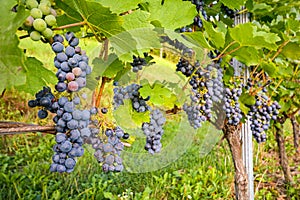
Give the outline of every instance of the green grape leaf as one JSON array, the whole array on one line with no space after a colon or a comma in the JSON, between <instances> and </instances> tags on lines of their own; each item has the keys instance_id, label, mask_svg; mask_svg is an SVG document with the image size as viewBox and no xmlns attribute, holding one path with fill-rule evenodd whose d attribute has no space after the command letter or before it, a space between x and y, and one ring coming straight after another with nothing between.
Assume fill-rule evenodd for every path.
<instances>
[{"instance_id":1,"label":"green grape leaf","mask_svg":"<svg viewBox=\"0 0 300 200\"><path fill-rule=\"evenodd\" d=\"M103 6L108 7L109 7L112 12L118 14L120 14L126 12L130 10L134 10L139 7L138 6L139 3L143 2L143 0L109 0L110 1L104 0L94 0L97 2L101 3Z\"/></svg>"},{"instance_id":2,"label":"green grape leaf","mask_svg":"<svg viewBox=\"0 0 300 200\"><path fill-rule=\"evenodd\" d=\"M87 1L67 0L57 0L56 5L63 10L68 17L75 22L81 22L85 21L90 28L95 31L100 31L104 36L109 37L123 31L122 24L123 22L121 17L116 14L111 12L110 8L105 7L98 2Z\"/></svg>"},{"instance_id":3,"label":"green grape leaf","mask_svg":"<svg viewBox=\"0 0 300 200\"><path fill-rule=\"evenodd\" d=\"M273 7L269 5L268 5L265 3L257 3L255 4L254 4L252 9L250 10L253 12L257 14L262 13L262 14L267 12L271 12L273 9Z\"/></svg>"},{"instance_id":4,"label":"green grape leaf","mask_svg":"<svg viewBox=\"0 0 300 200\"><path fill-rule=\"evenodd\" d=\"M227 69L226 68L225 73L223 79L223 80L226 86L228 84L232 76L233 78L234 74L234 68L233 67L229 65Z\"/></svg>"},{"instance_id":5,"label":"green grape leaf","mask_svg":"<svg viewBox=\"0 0 300 200\"><path fill-rule=\"evenodd\" d=\"M288 112L286 111L290 110L291 106L292 106L292 102L290 101L285 101L285 99L280 99L279 103L281 106L280 112Z\"/></svg>"},{"instance_id":6,"label":"green grape leaf","mask_svg":"<svg viewBox=\"0 0 300 200\"><path fill-rule=\"evenodd\" d=\"M150 120L150 112L148 111L141 113L134 111L132 107L132 103L131 100L127 99L125 100L124 101L124 105L120 105L114 112L113 114L116 121L119 126L126 130L135 129L139 127L141 127L144 122L149 122Z\"/></svg>"},{"instance_id":7,"label":"green grape leaf","mask_svg":"<svg viewBox=\"0 0 300 200\"><path fill-rule=\"evenodd\" d=\"M188 41L198 46L200 46L204 48L211 49L213 49L208 42L205 37L203 33L198 31L194 32L190 32L192 33L188 32L184 33L184 34L187 38Z\"/></svg>"},{"instance_id":8,"label":"green grape leaf","mask_svg":"<svg viewBox=\"0 0 300 200\"><path fill-rule=\"evenodd\" d=\"M163 6L161 0L153 0L149 2L149 6L148 8L151 15L150 20L155 22L155 24L160 24L163 28L174 30L174 29L182 27L191 23L191 19L193 19L197 14L197 12L194 5L187 1L177 0L168 1L164 1ZM184 12L180 11L184 10Z\"/></svg>"},{"instance_id":9,"label":"green grape leaf","mask_svg":"<svg viewBox=\"0 0 300 200\"><path fill-rule=\"evenodd\" d=\"M15 86L24 84L26 80L25 70L26 70L24 63L25 57L23 51L18 47L19 43L19 39L15 34L18 28L22 26L23 22L25 21L29 14L29 12L25 11L24 6L20 5L17 13L11 11L12 7L17 3L14 1L2 1L0 8L0 18L6 20L2 20L0 24L0 56L1 54L0 63L0 78L1 82L0 87L0 91L2 91L6 88L9 88Z\"/></svg>"},{"instance_id":10,"label":"green grape leaf","mask_svg":"<svg viewBox=\"0 0 300 200\"><path fill-rule=\"evenodd\" d=\"M150 96L150 100L148 100L156 106L163 106L169 109L173 108L174 106L177 102L177 98L173 92L168 88L165 87L165 85L157 81L152 85L148 84L143 84L143 87L139 89L140 95L144 98L148 98L146 97Z\"/></svg>"},{"instance_id":11,"label":"green grape leaf","mask_svg":"<svg viewBox=\"0 0 300 200\"><path fill-rule=\"evenodd\" d=\"M154 28L154 27L150 22L149 17L150 19L150 13L141 10L137 10L129 14L122 16L124 23L123 22L123 27L127 30L141 28L146 27L150 28Z\"/></svg>"},{"instance_id":12,"label":"green grape leaf","mask_svg":"<svg viewBox=\"0 0 300 200\"><path fill-rule=\"evenodd\" d=\"M262 61L261 66L263 69L270 77L275 78L277 76L278 68L273 62L263 62Z\"/></svg>"},{"instance_id":13,"label":"green grape leaf","mask_svg":"<svg viewBox=\"0 0 300 200\"><path fill-rule=\"evenodd\" d=\"M253 47L241 47L241 48L231 54L231 56L235 57L237 60L243 63L248 66L253 65L257 65L259 63L259 59L260 59L258 50Z\"/></svg>"},{"instance_id":14,"label":"green grape leaf","mask_svg":"<svg viewBox=\"0 0 300 200\"><path fill-rule=\"evenodd\" d=\"M123 65L122 61L119 60L117 55L115 54L109 54L107 61L103 61L105 60L99 58L95 58L92 63L94 64L92 75L93 73L93 77L100 77L105 76L103 77L113 78L119 71L123 70L124 65Z\"/></svg>"},{"instance_id":15,"label":"green grape leaf","mask_svg":"<svg viewBox=\"0 0 300 200\"><path fill-rule=\"evenodd\" d=\"M243 23L245 24L240 24L234 27L229 29L230 36L242 46L251 46L257 49L263 48L267 48L271 50L276 50L278 46L276 42L280 41L280 38L274 33L270 33L263 31L257 31L257 27L250 23Z\"/></svg>"},{"instance_id":16,"label":"green grape leaf","mask_svg":"<svg viewBox=\"0 0 300 200\"><path fill-rule=\"evenodd\" d=\"M256 101L254 96L253 96L248 93L242 93L240 97L239 98L239 102L249 106L254 105Z\"/></svg>"},{"instance_id":17,"label":"green grape leaf","mask_svg":"<svg viewBox=\"0 0 300 200\"><path fill-rule=\"evenodd\" d=\"M247 0L220 0L224 5L232 9L240 9L240 7L244 5L246 1Z\"/></svg>"},{"instance_id":18,"label":"green grape leaf","mask_svg":"<svg viewBox=\"0 0 300 200\"><path fill-rule=\"evenodd\" d=\"M35 58L31 57L30 57L25 61L26 69L27 69L26 74L26 82L31 84L29 84L21 85L16 87L19 91L24 91L33 95L38 91L44 86L48 84L54 84L58 81L54 73L44 67L42 62L41 62Z\"/></svg>"},{"instance_id":19,"label":"green grape leaf","mask_svg":"<svg viewBox=\"0 0 300 200\"><path fill-rule=\"evenodd\" d=\"M223 48L225 43L225 36L226 34L224 32L218 31L215 29L211 23L206 21L207 20L202 20L203 25L207 34L207 38L213 43L216 48Z\"/></svg>"},{"instance_id":20,"label":"green grape leaf","mask_svg":"<svg viewBox=\"0 0 300 200\"><path fill-rule=\"evenodd\" d=\"M300 46L299 44L290 42L291 43L289 43L283 48L281 53L286 57L294 60L298 60L300 57Z\"/></svg>"}]
</instances>

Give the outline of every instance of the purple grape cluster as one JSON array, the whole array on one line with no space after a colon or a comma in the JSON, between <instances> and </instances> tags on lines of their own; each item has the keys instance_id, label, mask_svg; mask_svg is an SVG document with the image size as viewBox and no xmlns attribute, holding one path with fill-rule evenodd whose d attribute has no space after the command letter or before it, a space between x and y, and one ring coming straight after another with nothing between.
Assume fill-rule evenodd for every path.
<instances>
[{"instance_id":1,"label":"purple grape cluster","mask_svg":"<svg viewBox=\"0 0 300 200\"><path fill-rule=\"evenodd\" d=\"M159 153L161 150L162 146L161 141L160 143L163 133L164 133L163 126L165 124L166 120L162 113L159 109L157 109L152 111L151 110L150 119L150 123L146 122L142 124L142 129L144 133L146 136L146 141L145 150L147 150L150 154Z\"/></svg>"},{"instance_id":2,"label":"purple grape cluster","mask_svg":"<svg viewBox=\"0 0 300 200\"><path fill-rule=\"evenodd\" d=\"M124 144L121 141L122 138L128 138L129 136L130 135L124 133L124 131L119 127L114 128L116 129L107 129L105 130L105 134L107 138L107 141L105 142L95 135L91 140L92 146L95 150L94 156L100 164L101 162L102 164L102 170L105 172L119 172L123 171L124 167L122 163L122 158L120 157L121 153L124 148Z\"/></svg>"},{"instance_id":3,"label":"purple grape cluster","mask_svg":"<svg viewBox=\"0 0 300 200\"><path fill-rule=\"evenodd\" d=\"M68 43L68 46L64 47L64 39L62 35L56 34L53 38L52 50L57 54L54 60L54 65L58 70L56 74L58 79L58 83L56 84L55 89L59 92L67 91L70 92L75 92L86 86L86 75L91 74L91 68L88 64L88 58L85 52L81 50L81 49L78 45L80 40L75 36L73 32L68 32L65 34L65 38Z\"/></svg>"},{"instance_id":4,"label":"purple grape cluster","mask_svg":"<svg viewBox=\"0 0 300 200\"><path fill-rule=\"evenodd\" d=\"M195 68L196 67L191 64L190 63L188 60L182 57L181 57L176 66L176 71L178 71L185 75L187 77L191 76L195 69Z\"/></svg>"},{"instance_id":5,"label":"purple grape cluster","mask_svg":"<svg viewBox=\"0 0 300 200\"><path fill-rule=\"evenodd\" d=\"M235 14L235 11L229 8L223 4L221 6L221 10L225 15L225 16L230 18L234 18Z\"/></svg>"},{"instance_id":6,"label":"purple grape cluster","mask_svg":"<svg viewBox=\"0 0 300 200\"><path fill-rule=\"evenodd\" d=\"M249 118L250 122L250 125L253 136L258 143L265 142L267 137L265 133L269 128L270 126L270 121L272 120L276 120L279 113L279 110L281 107L277 101L271 102L270 98L267 95L267 88L264 87L262 90L255 95L255 104L251 106L250 105L250 110L248 113ZM252 88L254 86L249 79L245 88L248 89Z\"/></svg>"},{"instance_id":7,"label":"purple grape cluster","mask_svg":"<svg viewBox=\"0 0 300 200\"><path fill-rule=\"evenodd\" d=\"M133 109L137 111L138 112L144 112L148 110L149 108L149 107L146 102L147 101L148 101L150 97L149 97L145 99L140 96L139 90L141 87L140 85L136 84L132 84L125 87L121 87L119 86L114 88L114 98L113 96L114 105L115 109L124 104L124 100L126 99L130 99L131 100Z\"/></svg>"},{"instance_id":8,"label":"purple grape cluster","mask_svg":"<svg viewBox=\"0 0 300 200\"><path fill-rule=\"evenodd\" d=\"M226 117L228 121L228 124L232 125L236 125L235 126L239 124L243 116L241 111L239 101L238 103L239 98L242 93L242 89L241 87L237 87L232 89L228 88L225 88L225 92L224 103L223 109L224 109L226 113Z\"/></svg>"},{"instance_id":9,"label":"purple grape cluster","mask_svg":"<svg viewBox=\"0 0 300 200\"><path fill-rule=\"evenodd\" d=\"M203 68L202 69L197 61L193 67L181 67L180 71L189 77L189 74L194 74L190 78L189 83L191 87L190 103L184 103L183 109L186 113L191 126L196 129L201 127L201 123L211 118L212 116L211 110L213 106L213 102L221 102L224 96L223 93L222 70L219 65L219 64L214 62L210 64ZM194 70L190 72L189 70Z\"/></svg>"},{"instance_id":10,"label":"purple grape cluster","mask_svg":"<svg viewBox=\"0 0 300 200\"><path fill-rule=\"evenodd\" d=\"M59 101L53 103L52 109L56 110L56 116L52 119L56 125L56 129L57 133L55 141L58 143L54 145L53 149L55 153L52 160L53 162L51 165L50 170L53 172L69 172L73 171L76 163L75 157L79 157L83 155L84 151L83 147L84 139L91 136L91 129L88 127L90 123L91 115L96 114L95 109L87 110L80 110L75 107L80 104L80 97L74 97L71 101L66 97L62 97L57 100ZM70 159L74 165L69 165Z\"/></svg>"},{"instance_id":11,"label":"purple grape cluster","mask_svg":"<svg viewBox=\"0 0 300 200\"><path fill-rule=\"evenodd\" d=\"M147 66L147 60L146 62L145 58L137 57L134 55L133 56L133 62L129 64L132 66L132 71L136 73L140 70L144 69L143 68L143 66ZM146 57L149 55L146 53L144 53L144 57Z\"/></svg>"},{"instance_id":12,"label":"purple grape cluster","mask_svg":"<svg viewBox=\"0 0 300 200\"><path fill-rule=\"evenodd\" d=\"M42 90L41 90L35 94L36 99L28 101L28 106L31 107L42 107L38 112L38 117L41 119L43 119L47 117L48 115L48 111L49 111L53 113L56 111L52 108L52 105L56 100L54 95L52 94L51 89L52 88L46 87L44 86Z\"/></svg>"}]
</instances>

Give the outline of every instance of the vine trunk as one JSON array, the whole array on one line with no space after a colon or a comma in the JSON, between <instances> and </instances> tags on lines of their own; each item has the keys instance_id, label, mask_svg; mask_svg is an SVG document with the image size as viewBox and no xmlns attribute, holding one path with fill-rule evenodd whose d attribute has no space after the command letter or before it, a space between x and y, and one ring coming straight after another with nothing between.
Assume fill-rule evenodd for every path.
<instances>
[{"instance_id":1,"label":"vine trunk","mask_svg":"<svg viewBox=\"0 0 300 200\"><path fill-rule=\"evenodd\" d=\"M230 125L226 123L223 128L223 132L226 139L229 145L232 156L233 161L235 170L235 185L236 199L239 200L249 200L249 195L248 191L249 185L248 178L242 157L242 142L240 138L241 125L235 126Z\"/></svg>"}]
</instances>

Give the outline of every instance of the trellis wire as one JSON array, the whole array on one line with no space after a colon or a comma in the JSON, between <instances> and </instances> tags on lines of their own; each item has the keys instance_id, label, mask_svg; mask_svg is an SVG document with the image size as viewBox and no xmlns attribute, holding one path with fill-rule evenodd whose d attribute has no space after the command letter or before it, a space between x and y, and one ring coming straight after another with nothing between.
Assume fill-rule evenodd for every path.
<instances>
[{"instance_id":1,"label":"trellis wire","mask_svg":"<svg viewBox=\"0 0 300 200\"><path fill-rule=\"evenodd\" d=\"M243 161L246 169L246 172L248 176L248 186L249 200L254 200L254 186L253 165L253 151L252 134L250 126L250 122L248 118L245 123L242 126L241 133ZM249 77L249 71L248 67L246 67L241 63L234 59L233 62L233 66L235 70L235 75L243 77L244 83L245 84L247 83L246 82ZM242 24L245 23L249 22L249 20L247 12L243 12L241 13L236 15L234 19L234 25ZM243 10L244 8L240 9Z\"/></svg>"}]
</instances>

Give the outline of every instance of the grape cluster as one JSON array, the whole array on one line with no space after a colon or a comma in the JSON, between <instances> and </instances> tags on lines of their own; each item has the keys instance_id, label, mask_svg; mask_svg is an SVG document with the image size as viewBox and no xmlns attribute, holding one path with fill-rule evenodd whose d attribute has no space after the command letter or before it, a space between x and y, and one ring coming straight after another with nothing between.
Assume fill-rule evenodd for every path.
<instances>
[{"instance_id":1,"label":"grape cluster","mask_svg":"<svg viewBox=\"0 0 300 200\"><path fill-rule=\"evenodd\" d=\"M122 163L122 158L120 157L121 153L124 148L124 144L121 141L122 137L123 139L128 138L129 135L124 133L124 131L119 127L114 128L116 129L107 129L105 130L105 134L107 138L107 142L103 142L99 137L95 137L91 139L92 141L91 140L92 145L95 150L94 156L100 164L101 162L102 164L102 170L105 172L119 172L123 171L124 167Z\"/></svg>"},{"instance_id":2,"label":"grape cluster","mask_svg":"<svg viewBox=\"0 0 300 200\"><path fill-rule=\"evenodd\" d=\"M96 114L97 110L94 108L90 110L80 110L75 107L80 104L80 97L74 97L70 102L67 97L63 97L59 98L58 101L53 103L52 109L56 110L56 114L53 120L56 125L56 132L57 130L56 140L57 144L55 144L53 148L55 152L52 160L53 162L50 168L51 172L69 172L73 171L76 162L74 158L82 156L84 151L83 147L84 139L91 136L91 131L89 127L91 115ZM71 166L69 163L67 163L73 161Z\"/></svg>"},{"instance_id":3,"label":"grape cluster","mask_svg":"<svg viewBox=\"0 0 300 200\"><path fill-rule=\"evenodd\" d=\"M48 0L40 0L39 2L36 0L26 0L25 3L27 8L30 9L30 15L23 24L22 29L27 30L30 35L30 37L33 41L37 41L41 39L42 35L45 39L51 39L53 35L53 32L51 28L56 25L56 15L57 17L56 11L52 8L51 7L51 2Z\"/></svg>"},{"instance_id":4,"label":"grape cluster","mask_svg":"<svg viewBox=\"0 0 300 200\"><path fill-rule=\"evenodd\" d=\"M218 63L213 62L213 63L207 66L206 69L206 70L210 72L210 79L207 81L206 86L207 84L208 94L210 95L213 102L220 102L223 100L224 96L223 74L223 70Z\"/></svg>"},{"instance_id":5,"label":"grape cluster","mask_svg":"<svg viewBox=\"0 0 300 200\"><path fill-rule=\"evenodd\" d=\"M150 112L150 123L146 122L142 124L142 129L144 133L146 136L146 141L145 150L146 150L151 154L158 153L161 151L162 145L160 141L164 132L163 127L163 126L166 121L166 120L162 113L159 109L157 109Z\"/></svg>"},{"instance_id":6,"label":"grape cluster","mask_svg":"<svg viewBox=\"0 0 300 200\"><path fill-rule=\"evenodd\" d=\"M250 122L250 126L252 131L253 136L258 143L267 141L266 140L266 135L264 132L269 129L271 120L276 120L279 113L279 109L281 108L277 101L271 102L270 98L266 95L267 91L268 90L264 87L263 86L262 90L255 95L255 104L251 106L250 105L250 110L248 113L249 118ZM247 85L245 88L249 90L249 86L251 88L254 86L252 82L251 84L251 79L248 79Z\"/></svg>"},{"instance_id":7,"label":"grape cluster","mask_svg":"<svg viewBox=\"0 0 300 200\"><path fill-rule=\"evenodd\" d=\"M180 30L181 34L183 32L193 32L192 28L188 27L182 27Z\"/></svg>"},{"instance_id":8,"label":"grape cluster","mask_svg":"<svg viewBox=\"0 0 300 200\"><path fill-rule=\"evenodd\" d=\"M235 14L235 11L229 8L223 4L221 6L221 10L226 16L230 18L234 18Z\"/></svg>"},{"instance_id":9,"label":"grape cluster","mask_svg":"<svg viewBox=\"0 0 300 200\"><path fill-rule=\"evenodd\" d=\"M142 58L138 56L137 58L134 54L133 56L133 61L134 62L130 63L132 67L132 71L136 73L140 70L142 70L143 66L146 66L147 64L147 63L145 59L146 58ZM147 53L144 53L144 56L146 57L147 55Z\"/></svg>"},{"instance_id":10,"label":"grape cluster","mask_svg":"<svg viewBox=\"0 0 300 200\"><path fill-rule=\"evenodd\" d=\"M242 91L241 87L237 87L232 89L229 88L225 88L225 92L224 103L223 109L224 109L226 113L226 117L228 120L228 124L233 125L238 125L243 116L241 111L239 101L238 103L239 98L242 93Z\"/></svg>"},{"instance_id":11,"label":"grape cluster","mask_svg":"<svg viewBox=\"0 0 300 200\"><path fill-rule=\"evenodd\" d=\"M185 76L190 77L189 83L191 87L190 103L185 103L182 109L186 112L189 121L192 127L196 129L200 127L202 122L212 117L211 110L213 106L213 102L221 102L223 99L223 93L222 70L219 64L214 62L210 64L203 68L201 68L198 61L192 66L188 61L181 58L178 64L176 70L182 72Z\"/></svg>"},{"instance_id":12,"label":"grape cluster","mask_svg":"<svg viewBox=\"0 0 300 200\"><path fill-rule=\"evenodd\" d=\"M54 65L58 70L56 74L59 82L56 84L55 89L59 92L67 91L71 92L75 92L86 86L86 75L91 74L91 68L88 64L88 58L85 52L81 50L81 49L78 45L80 40L75 36L73 32L68 32L65 34L65 38L69 45L65 48L64 44L64 38L58 34L53 37L54 44L53 42L52 46L52 50L57 54L54 60Z\"/></svg>"},{"instance_id":13,"label":"grape cluster","mask_svg":"<svg viewBox=\"0 0 300 200\"><path fill-rule=\"evenodd\" d=\"M147 101L149 100L149 97L145 99L140 96L139 90L141 87L140 85L136 84L132 84L125 87L115 87L113 91L114 91L114 95L113 99L114 101L114 105L115 109L124 104L124 101L122 100L129 99L131 100L133 109L137 111L138 112L144 112L148 110L149 108L146 102Z\"/></svg>"},{"instance_id":14,"label":"grape cluster","mask_svg":"<svg viewBox=\"0 0 300 200\"><path fill-rule=\"evenodd\" d=\"M191 76L192 74L195 69L195 67L191 64L190 63L188 60L182 57L181 57L176 66L176 71L179 71L187 77Z\"/></svg>"},{"instance_id":15,"label":"grape cluster","mask_svg":"<svg viewBox=\"0 0 300 200\"><path fill-rule=\"evenodd\" d=\"M52 94L51 89L52 88L46 87L42 87L44 88L35 94L36 99L28 101L28 106L30 107L34 107L38 106L43 108L38 111L38 117L41 119L43 119L47 117L48 115L48 111L49 111L53 113L56 111L52 108L52 105L56 100L54 95Z\"/></svg>"},{"instance_id":16,"label":"grape cluster","mask_svg":"<svg viewBox=\"0 0 300 200\"><path fill-rule=\"evenodd\" d=\"M189 48L182 43L177 40L178 39L173 40L171 39L167 36L161 36L161 39L163 43L167 43L177 49L180 50L182 55L184 56L191 57L193 53L193 50Z\"/></svg>"}]
</instances>

